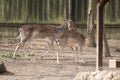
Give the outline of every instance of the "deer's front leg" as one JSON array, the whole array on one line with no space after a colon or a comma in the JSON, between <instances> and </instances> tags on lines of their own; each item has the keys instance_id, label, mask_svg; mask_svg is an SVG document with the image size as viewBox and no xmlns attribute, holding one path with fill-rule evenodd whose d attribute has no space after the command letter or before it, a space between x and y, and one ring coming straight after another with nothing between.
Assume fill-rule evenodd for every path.
<instances>
[{"instance_id":1,"label":"deer's front leg","mask_svg":"<svg viewBox=\"0 0 120 80\"><path fill-rule=\"evenodd\" d=\"M85 63L83 55L83 53L82 49L83 51L82 46L80 46L80 53L82 57L81 58L81 62L84 63Z\"/></svg>"},{"instance_id":2,"label":"deer's front leg","mask_svg":"<svg viewBox=\"0 0 120 80\"><path fill-rule=\"evenodd\" d=\"M57 63L60 64L59 57L59 55L63 49L64 48L59 46L57 53Z\"/></svg>"},{"instance_id":3,"label":"deer's front leg","mask_svg":"<svg viewBox=\"0 0 120 80\"><path fill-rule=\"evenodd\" d=\"M78 54L79 52L78 47L75 47L75 61L78 61Z\"/></svg>"}]
</instances>

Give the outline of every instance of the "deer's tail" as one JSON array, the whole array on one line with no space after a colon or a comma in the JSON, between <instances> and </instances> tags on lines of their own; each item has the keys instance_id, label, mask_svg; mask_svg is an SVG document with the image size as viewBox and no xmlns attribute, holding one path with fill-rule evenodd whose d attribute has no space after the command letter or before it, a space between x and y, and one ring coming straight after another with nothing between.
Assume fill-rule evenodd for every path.
<instances>
[{"instance_id":1,"label":"deer's tail","mask_svg":"<svg viewBox=\"0 0 120 80\"><path fill-rule=\"evenodd\" d=\"M21 39L21 35L20 37L21 33L21 28L19 28L19 35L16 39L16 40Z\"/></svg>"}]
</instances>

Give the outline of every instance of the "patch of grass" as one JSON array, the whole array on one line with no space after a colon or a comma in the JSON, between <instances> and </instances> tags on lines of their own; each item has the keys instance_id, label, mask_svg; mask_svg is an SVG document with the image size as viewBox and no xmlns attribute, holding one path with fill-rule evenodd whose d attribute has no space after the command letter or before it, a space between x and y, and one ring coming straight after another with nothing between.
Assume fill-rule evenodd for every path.
<instances>
[{"instance_id":1,"label":"patch of grass","mask_svg":"<svg viewBox=\"0 0 120 80\"><path fill-rule=\"evenodd\" d=\"M13 54L8 53L6 54L1 54L0 57L11 58L13 58ZM16 57L20 57L22 56L17 54Z\"/></svg>"},{"instance_id":2,"label":"patch of grass","mask_svg":"<svg viewBox=\"0 0 120 80\"><path fill-rule=\"evenodd\" d=\"M35 56L35 54L33 53L29 53L27 54L22 54L22 56L26 56L24 55L31 56Z\"/></svg>"},{"instance_id":3,"label":"patch of grass","mask_svg":"<svg viewBox=\"0 0 120 80\"><path fill-rule=\"evenodd\" d=\"M35 56L35 54L33 53L29 53L28 56Z\"/></svg>"},{"instance_id":4,"label":"patch of grass","mask_svg":"<svg viewBox=\"0 0 120 80\"><path fill-rule=\"evenodd\" d=\"M1 54L0 57L5 57L5 58L13 58L13 54L7 53L6 54ZM17 57L24 57L25 56L25 54L16 54L15 56ZM35 54L33 53L29 53L28 56L35 56ZM27 55L27 54L26 55Z\"/></svg>"}]
</instances>

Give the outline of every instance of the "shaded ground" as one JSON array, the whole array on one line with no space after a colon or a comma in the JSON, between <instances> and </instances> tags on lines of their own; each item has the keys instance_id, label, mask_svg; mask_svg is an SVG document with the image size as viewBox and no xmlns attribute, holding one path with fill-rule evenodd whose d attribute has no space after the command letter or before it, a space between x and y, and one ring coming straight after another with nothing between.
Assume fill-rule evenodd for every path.
<instances>
[{"instance_id":1,"label":"shaded ground","mask_svg":"<svg viewBox=\"0 0 120 80\"><path fill-rule=\"evenodd\" d=\"M6 66L8 72L4 73L5 74L0 75L0 80L73 80L77 73L85 71L95 71L95 66L96 60L95 62L96 53L95 48L88 48L83 50L83 55L82 57L80 53L79 56L79 57L84 59L86 63L85 64L76 62L74 60L74 55L75 57L74 51L70 50L72 49L66 48L60 55L60 60L61 64L57 64L56 60L55 51L54 52L52 51L48 53L45 57L41 58L41 56L46 50L42 44L40 45L42 46L36 46L36 45L41 43L37 43L39 42L33 44L32 41L27 48L27 53L34 54L34 56L30 56L30 60L25 59L25 57L24 56L20 57L17 57L16 60L15 60L11 58L5 58L3 57L1 58L4 62ZM108 64L108 60L111 59L115 58L115 59L120 57L120 53L115 51L116 47L118 47L120 42L120 41L112 40L110 40L109 43L110 47L111 46L110 50L113 57L105 58L104 57L104 62L103 69L106 70L115 70L117 69L109 69ZM11 44L1 44L0 47L0 55L6 54L13 53L14 49L15 49L15 45ZM22 49L21 48L17 54L21 54L22 53ZM117 70L120 70L119 67Z\"/></svg>"}]
</instances>

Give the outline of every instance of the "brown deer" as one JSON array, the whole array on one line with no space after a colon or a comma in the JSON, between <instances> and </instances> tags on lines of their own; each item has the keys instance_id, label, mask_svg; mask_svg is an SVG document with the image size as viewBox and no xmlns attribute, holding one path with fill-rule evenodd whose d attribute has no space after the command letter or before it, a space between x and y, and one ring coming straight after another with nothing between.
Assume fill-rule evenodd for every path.
<instances>
[{"instance_id":1,"label":"brown deer","mask_svg":"<svg viewBox=\"0 0 120 80\"><path fill-rule=\"evenodd\" d=\"M84 35L83 35L75 30L65 30L65 31L61 33L61 32L56 34L56 36L58 36L56 40L57 40L57 45L58 43L59 48L57 52L57 63L59 64L60 63L59 60L59 55L64 48L67 47L75 47L76 55L75 60L78 61L78 57L79 49L80 47L80 52L82 55L82 48L85 44L85 39ZM83 63L85 62L83 61L82 61Z\"/></svg>"},{"instance_id":2,"label":"brown deer","mask_svg":"<svg viewBox=\"0 0 120 80\"><path fill-rule=\"evenodd\" d=\"M23 25L23 26L19 28L20 35L17 37L21 40L20 41L17 45L13 54L13 58L15 58L16 53L21 46L23 45L23 47L26 43L27 42L31 39L38 38L46 41L47 43L48 41L48 49L45 53L45 54L48 53L48 52L51 48L52 50L54 46L53 45L54 42L56 37L56 35L55 37L56 33L62 30L67 30L72 29L70 28L74 25L73 24L71 20L64 20L63 24L62 25L57 27L58 26L48 25Z\"/></svg>"}]
</instances>

